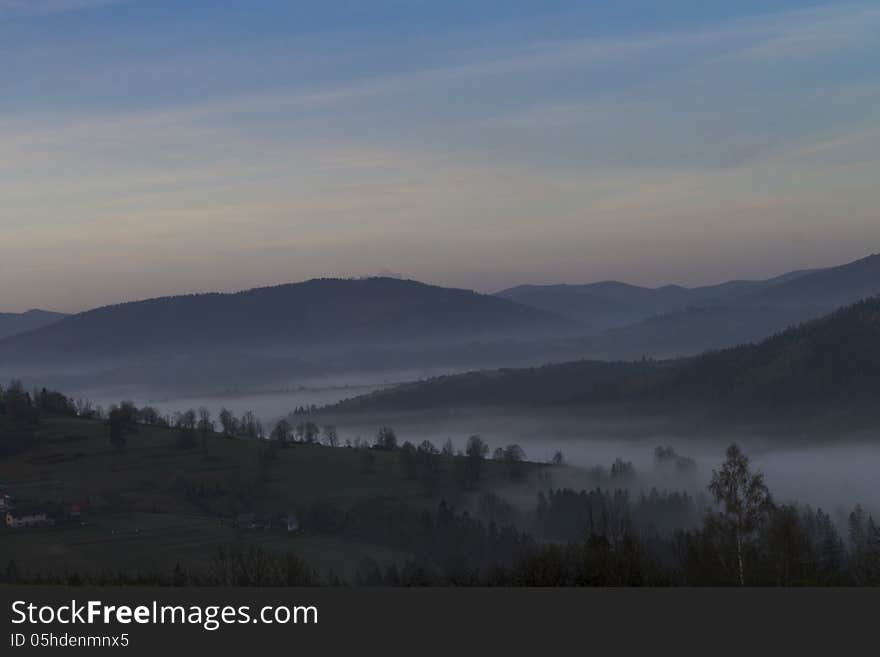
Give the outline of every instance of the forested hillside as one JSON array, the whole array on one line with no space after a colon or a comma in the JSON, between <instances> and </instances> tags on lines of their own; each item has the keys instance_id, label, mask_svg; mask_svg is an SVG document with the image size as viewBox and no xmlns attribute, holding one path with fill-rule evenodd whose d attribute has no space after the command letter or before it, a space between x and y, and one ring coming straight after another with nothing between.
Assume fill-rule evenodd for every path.
<instances>
[{"instance_id":1,"label":"forested hillside","mask_svg":"<svg viewBox=\"0 0 880 657\"><path fill-rule=\"evenodd\" d=\"M821 402L823 409L842 407L874 413L880 386L880 297L875 297L840 310L824 318L794 327L763 341L679 360L620 362L581 361L534 368L474 372L461 375L436 378L349 400L333 409L351 411L428 408L444 406L503 405L559 405L640 404L669 409L707 405L743 411L760 410L808 409Z\"/></svg>"}]
</instances>

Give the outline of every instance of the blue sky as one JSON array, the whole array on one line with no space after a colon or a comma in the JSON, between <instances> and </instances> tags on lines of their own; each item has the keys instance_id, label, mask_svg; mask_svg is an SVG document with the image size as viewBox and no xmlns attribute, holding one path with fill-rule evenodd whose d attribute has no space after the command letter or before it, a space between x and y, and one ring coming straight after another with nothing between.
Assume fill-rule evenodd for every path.
<instances>
[{"instance_id":1,"label":"blue sky","mask_svg":"<svg viewBox=\"0 0 880 657\"><path fill-rule=\"evenodd\" d=\"M524 282L583 282L612 278L643 284L706 283L733 277L756 277L856 258L880 249L880 7L876 3L712 2L404 2L174 2L143 0L0 0L0 275L17 283L0 287L0 311L40 307L74 310L122 300L201 290L228 290L327 275L358 275L389 271L431 282L489 291Z\"/></svg>"}]
</instances>

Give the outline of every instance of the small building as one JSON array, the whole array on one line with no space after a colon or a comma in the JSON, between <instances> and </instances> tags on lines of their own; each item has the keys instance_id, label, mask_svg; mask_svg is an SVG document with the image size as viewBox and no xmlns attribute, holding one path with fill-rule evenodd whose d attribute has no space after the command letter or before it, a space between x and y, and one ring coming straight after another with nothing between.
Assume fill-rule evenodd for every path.
<instances>
[{"instance_id":1,"label":"small building","mask_svg":"<svg viewBox=\"0 0 880 657\"><path fill-rule=\"evenodd\" d=\"M30 507L32 508L22 508L8 509L5 514L6 518L6 526L12 528L41 527L54 526L55 522L55 518L51 513L44 509Z\"/></svg>"}]
</instances>

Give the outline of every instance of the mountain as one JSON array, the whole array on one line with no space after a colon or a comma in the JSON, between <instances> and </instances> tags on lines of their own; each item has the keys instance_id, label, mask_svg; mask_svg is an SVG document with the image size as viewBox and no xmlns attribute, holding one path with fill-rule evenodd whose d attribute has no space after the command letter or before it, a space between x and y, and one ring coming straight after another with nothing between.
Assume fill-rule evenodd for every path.
<instances>
[{"instance_id":1,"label":"mountain","mask_svg":"<svg viewBox=\"0 0 880 657\"><path fill-rule=\"evenodd\" d=\"M840 307L880 293L880 256L873 255L851 263L831 268L794 271L771 279L756 281L741 280L694 288L675 286L645 288L614 282L605 282L586 285L522 286L496 293L502 297L574 319L594 329L572 347L584 358L603 359L667 358L690 355L761 339L792 325L822 316Z\"/></svg>"},{"instance_id":2,"label":"mountain","mask_svg":"<svg viewBox=\"0 0 880 657\"><path fill-rule=\"evenodd\" d=\"M674 285L652 288L637 286L615 281L606 281L581 285L560 284L556 285L523 285L496 292L497 296L545 310L576 320L599 330L620 327L641 321L650 317L685 309L691 306L717 303L745 292L762 288L768 288L791 281L811 273L816 270L803 270L760 281L737 280L709 286L690 288Z\"/></svg>"},{"instance_id":3,"label":"mountain","mask_svg":"<svg viewBox=\"0 0 880 657\"><path fill-rule=\"evenodd\" d=\"M468 290L444 288L396 278L322 279L226 294L216 293L166 297L103 307L63 318L50 326L0 340L0 363L47 363L150 355L186 354L242 348L254 351L280 349L298 350L340 345L391 344L407 342L547 335L573 330L573 322L548 312Z\"/></svg>"},{"instance_id":4,"label":"mountain","mask_svg":"<svg viewBox=\"0 0 880 657\"><path fill-rule=\"evenodd\" d=\"M37 309L33 309L22 313L0 313L0 339L10 336L26 332L43 327L56 322L66 316L62 313L47 311Z\"/></svg>"},{"instance_id":5,"label":"mountain","mask_svg":"<svg viewBox=\"0 0 880 657\"><path fill-rule=\"evenodd\" d=\"M524 285L497 292L496 296L571 318L597 330L628 324L653 315L686 306L692 296L686 288L672 285L654 289L636 286L614 281L607 281L584 285Z\"/></svg>"},{"instance_id":6,"label":"mountain","mask_svg":"<svg viewBox=\"0 0 880 657\"><path fill-rule=\"evenodd\" d=\"M873 297L808 323L788 329L761 342L676 360L620 362L581 361L530 368L473 372L409 384L348 400L327 410L347 412L420 410L470 406L508 406L520 408L556 406L580 407L603 406L667 410L695 408L717 408L746 418L759 412L780 418L796 413L809 416L835 409L847 409L876 418L880 413L876 400L880 387L880 297Z\"/></svg>"},{"instance_id":7,"label":"mountain","mask_svg":"<svg viewBox=\"0 0 880 657\"><path fill-rule=\"evenodd\" d=\"M611 329L591 339L584 349L586 355L605 358L635 358L643 356L666 358L692 354L762 339L789 326L820 317L838 308L880 293L880 256L874 255L842 266L810 271L798 272L760 283L728 284L723 295L717 294L717 287L696 289L705 298L678 310L653 316L628 326Z\"/></svg>"}]
</instances>

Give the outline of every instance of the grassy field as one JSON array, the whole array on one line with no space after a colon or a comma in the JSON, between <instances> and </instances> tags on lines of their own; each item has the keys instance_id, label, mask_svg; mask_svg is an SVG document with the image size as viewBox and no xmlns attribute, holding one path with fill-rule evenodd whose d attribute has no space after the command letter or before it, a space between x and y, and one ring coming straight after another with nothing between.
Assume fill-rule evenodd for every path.
<instances>
[{"instance_id":1,"label":"grassy field","mask_svg":"<svg viewBox=\"0 0 880 657\"><path fill-rule=\"evenodd\" d=\"M18 505L82 506L82 518L49 528L0 528L0 568L12 560L25 572L125 570L129 572L172 569L178 563L187 568L204 569L220 547L257 545L278 553L294 552L320 573L330 570L343 579L351 579L358 562L367 555L381 564L405 561L408 555L387 548L304 531L244 530L232 526L236 513L249 512L264 516L292 513L303 519L310 506L321 501L343 509L368 500L432 509L442 500L461 505L485 489L509 485L507 472L500 464L487 462L479 488L464 492L454 482L448 461L431 484L407 476L398 453L349 449L296 444L288 448L270 449L265 441L230 439L214 434L195 447L184 449L177 445L175 432L163 428L140 426L120 451L110 445L108 426L94 420L49 417L37 427L35 445L26 452L0 460L0 484Z\"/></svg>"}]
</instances>

